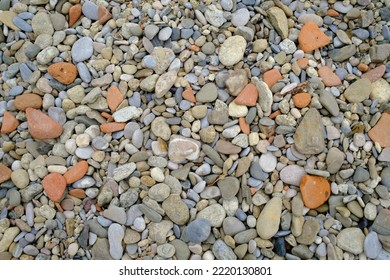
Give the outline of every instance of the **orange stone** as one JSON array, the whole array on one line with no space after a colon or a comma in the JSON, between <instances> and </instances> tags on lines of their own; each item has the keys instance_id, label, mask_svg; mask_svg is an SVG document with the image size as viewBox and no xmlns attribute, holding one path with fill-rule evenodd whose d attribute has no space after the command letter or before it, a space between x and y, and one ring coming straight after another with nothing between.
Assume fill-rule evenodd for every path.
<instances>
[{"instance_id":1,"label":"orange stone","mask_svg":"<svg viewBox=\"0 0 390 280\"><path fill-rule=\"evenodd\" d=\"M0 183L2 183L10 179L11 178L12 170L6 166L4 164L0 163Z\"/></svg>"},{"instance_id":2,"label":"orange stone","mask_svg":"<svg viewBox=\"0 0 390 280\"><path fill-rule=\"evenodd\" d=\"M76 79L78 72L76 66L70 63L64 62L59 62L49 66L47 70L50 75L55 79L61 83L66 85L70 84Z\"/></svg>"},{"instance_id":3,"label":"orange stone","mask_svg":"<svg viewBox=\"0 0 390 280\"><path fill-rule=\"evenodd\" d=\"M245 134L249 134L250 132L250 127L248 123L246 121L244 117L240 117L239 120L239 124L241 131Z\"/></svg>"},{"instance_id":4,"label":"orange stone","mask_svg":"<svg viewBox=\"0 0 390 280\"><path fill-rule=\"evenodd\" d=\"M183 91L182 96L184 99L193 103L196 103L196 100L195 95L191 87L188 87Z\"/></svg>"},{"instance_id":5,"label":"orange stone","mask_svg":"<svg viewBox=\"0 0 390 280\"><path fill-rule=\"evenodd\" d=\"M26 93L16 97L14 103L15 107L19 110L24 111L29 107L37 109L40 109L42 105L42 99L39 95L31 93Z\"/></svg>"},{"instance_id":6,"label":"orange stone","mask_svg":"<svg viewBox=\"0 0 390 280\"><path fill-rule=\"evenodd\" d=\"M63 175L66 180L67 184L71 184L81 179L87 173L88 169L88 165L87 161L83 160L73 166Z\"/></svg>"},{"instance_id":7,"label":"orange stone","mask_svg":"<svg viewBox=\"0 0 390 280\"><path fill-rule=\"evenodd\" d=\"M259 95L257 89L255 85L251 83L247 84L249 85L246 85L239 95L235 98L234 102L239 105L254 106L255 106L259 97Z\"/></svg>"},{"instance_id":8,"label":"orange stone","mask_svg":"<svg viewBox=\"0 0 390 280\"><path fill-rule=\"evenodd\" d=\"M124 129L126 125L126 123L109 122L111 123L107 123L100 125L100 130L105 133L110 133L120 131Z\"/></svg>"},{"instance_id":9,"label":"orange stone","mask_svg":"<svg viewBox=\"0 0 390 280\"><path fill-rule=\"evenodd\" d=\"M368 135L374 142L378 142L382 148L385 147L390 147L390 136L389 138L390 132L390 114L386 113L383 113L381 117L377 123L368 133Z\"/></svg>"},{"instance_id":10,"label":"orange stone","mask_svg":"<svg viewBox=\"0 0 390 280\"><path fill-rule=\"evenodd\" d=\"M115 112L115 111L120 104L123 100L124 98L122 94L117 86L111 86L108 90L106 95L107 103L111 111L111 112Z\"/></svg>"},{"instance_id":11,"label":"orange stone","mask_svg":"<svg viewBox=\"0 0 390 280\"><path fill-rule=\"evenodd\" d=\"M15 118L13 114L7 111L3 113L4 114L1 128L0 133L10 133L14 131L18 127L19 123L19 121Z\"/></svg>"},{"instance_id":12,"label":"orange stone","mask_svg":"<svg viewBox=\"0 0 390 280\"><path fill-rule=\"evenodd\" d=\"M340 15L336 10L332 9L328 9L327 14L328 16L332 17L336 17Z\"/></svg>"},{"instance_id":13,"label":"orange stone","mask_svg":"<svg viewBox=\"0 0 390 280\"><path fill-rule=\"evenodd\" d=\"M369 67L367 64L361 63L356 67L361 71L364 72L368 71Z\"/></svg>"},{"instance_id":14,"label":"orange stone","mask_svg":"<svg viewBox=\"0 0 390 280\"><path fill-rule=\"evenodd\" d=\"M103 6L101 4L98 8L99 23L102 24L106 23L106 22L112 18L112 17L111 13Z\"/></svg>"},{"instance_id":15,"label":"orange stone","mask_svg":"<svg viewBox=\"0 0 390 280\"><path fill-rule=\"evenodd\" d=\"M382 65L370 70L362 75L361 78L365 78L371 80L369 81L374 82L381 78L385 73L386 69L386 66L384 65Z\"/></svg>"},{"instance_id":16,"label":"orange stone","mask_svg":"<svg viewBox=\"0 0 390 280\"><path fill-rule=\"evenodd\" d=\"M341 84L341 81L339 77L334 73L330 67L326 66L322 66L318 71L319 76L321 77L325 86L336 86Z\"/></svg>"},{"instance_id":17,"label":"orange stone","mask_svg":"<svg viewBox=\"0 0 390 280\"><path fill-rule=\"evenodd\" d=\"M106 112L101 112L101 116L107 119L113 119L111 114L110 114Z\"/></svg>"},{"instance_id":18,"label":"orange stone","mask_svg":"<svg viewBox=\"0 0 390 280\"><path fill-rule=\"evenodd\" d=\"M298 66L302 69L306 69L308 65L308 59L306 58L301 58L297 60Z\"/></svg>"},{"instance_id":19,"label":"orange stone","mask_svg":"<svg viewBox=\"0 0 390 280\"><path fill-rule=\"evenodd\" d=\"M82 13L82 8L81 4L77 4L73 6L69 9L69 27L71 27L77 22L80 17Z\"/></svg>"},{"instance_id":20,"label":"orange stone","mask_svg":"<svg viewBox=\"0 0 390 280\"><path fill-rule=\"evenodd\" d=\"M68 194L72 196L80 199L84 199L86 196L85 191L82 189L73 189L71 190L70 190Z\"/></svg>"},{"instance_id":21,"label":"orange stone","mask_svg":"<svg viewBox=\"0 0 390 280\"><path fill-rule=\"evenodd\" d=\"M300 108L300 109L305 107L309 105L311 100L311 95L307 93L299 93L295 95L294 94L293 99L295 107Z\"/></svg>"},{"instance_id":22,"label":"orange stone","mask_svg":"<svg viewBox=\"0 0 390 280\"><path fill-rule=\"evenodd\" d=\"M26 114L28 125L28 130L32 137L39 140L52 139L59 137L63 133L63 128L61 125L39 110L31 108L26 108Z\"/></svg>"},{"instance_id":23,"label":"orange stone","mask_svg":"<svg viewBox=\"0 0 390 280\"><path fill-rule=\"evenodd\" d=\"M276 84L278 80L282 79L282 76L278 69L273 69L268 71L263 74L263 81L268 85L270 89Z\"/></svg>"},{"instance_id":24,"label":"orange stone","mask_svg":"<svg viewBox=\"0 0 390 280\"><path fill-rule=\"evenodd\" d=\"M271 119L275 119L278 115L281 115L281 111L280 110L276 110L278 111L275 111L269 115L270 120Z\"/></svg>"},{"instance_id":25,"label":"orange stone","mask_svg":"<svg viewBox=\"0 0 390 280\"><path fill-rule=\"evenodd\" d=\"M61 174L57 173L51 173L44 178L41 183L46 193L51 200L55 202L59 202L63 197L66 187L66 181L64 177Z\"/></svg>"},{"instance_id":26,"label":"orange stone","mask_svg":"<svg viewBox=\"0 0 390 280\"><path fill-rule=\"evenodd\" d=\"M306 53L325 46L329 44L330 40L325 34L314 22L308 21L302 28L298 36L298 41L301 49Z\"/></svg>"},{"instance_id":27,"label":"orange stone","mask_svg":"<svg viewBox=\"0 0 390 280\"><path fill-rule=\"evenodd\" d=\"M308 175L304 175L301 180L300 187L301 194L305 206L311 209L315 209L323 204L329 199L331 192L330 185L328 181L324 178L319 176Z\"/></svg>"},{"instance_id":28,"label":"orange stone","mask_svg":"<svg viewBox=\"0 0 390 280\"><path fill-rule=\"evenodd\" d=\"M192 45L188 46L188 49L193 51L198 52L200 51L200 47L196 45Z\"/></svg>"}]
</instances>

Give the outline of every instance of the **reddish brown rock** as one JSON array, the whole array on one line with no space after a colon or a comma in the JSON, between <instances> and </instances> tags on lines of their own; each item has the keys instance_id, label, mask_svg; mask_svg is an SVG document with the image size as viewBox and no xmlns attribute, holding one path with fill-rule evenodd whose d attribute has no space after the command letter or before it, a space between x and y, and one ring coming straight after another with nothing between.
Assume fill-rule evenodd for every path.
<instances>
[{"instance_id":1,"label":"reddish brown rock","mask_svg":"<svg viewBox=\"0 0 390 280\"><path fill-rule=\"evenodd\" d=\"M81 4L77 4L73 6L69 9L69 27L71 27L77 22L80 17L82 13L82 8Z\"/></svg>"},{"instance_id":2,"label":"reddish brown rock","mask_svg":"<svg viewBox=\"0 0 390 280\"><path fill-rule=\"evenodd\" d=\"M6 166L4 164L0 163L0 183L2 183L10 179L11 178L12 170Z\"/></svg>"},{"instance_id":3,"label":"reddish brown rock","mask_svg":"<svg viewBox=\"0 0 390 280\"><path fill-rule=\"evenodd\" d=\"M379 143L381 147L390 147L390 136L389 138L390 132L390 115L386 113L383 113L381 117L377 123L368 133L369 137L375 142Z\"/></svg>"},{"instance_id":4,"label":"reddish brown rock","mask_svg":"<svg viewBox=\"0 0 390 280\"><path fill-rule=\"evenodd\" d=\"M330 44L330 40L327 36L314 22L308 21L302 28L298 36L298 40L301 50L302 50L306 53L325 46L329 44Z\"/></svg>"},{"instance_id":5,"label":"reddish brown rock","mask_svg":"<svg viewBox=\"0 0 390 280\"><path fill-rule=\"evenodd\" d=\"M123 100L124 98L122 94L117 86L112 86L108 89L106 99L107 99L107 103L111 111L111 112L115 112L115 111L120 104Z\"/></svg>"},{"instance_id":6,"label":"reddish brown rock","mask_svg":"<svg viewBox=\"0 0 390 280\"><path fill-rule=\"evenodd\" d=\"M304 108L310 104L311 100L311 95L308 93L299 93L295 95L294 94L293 99L295 107L300 108L298 109Z\"/></svg>"},{"instance_id":7,"label":"reddish brown rock","mask_svg":"<svg viewBox=\"0 0 390 280\"><path fill-rule=\"evenodd\" d=\"M32 137L39 140L52 139L59 137L63 131L63 127L57 122L53 120L48 116L39 110L31 108L26 108L26 114L28 125L28 130Z\"/></svg>"},{"instance_id":8,"label":"reddish brown rock","mask_svg":"<svg viewBox=\"0 0 390 280\"><path fill-rule=\"evenodd\" d=\"M70 63L63 62L59 62L49 66L47 70L50 75L55 79L61 83L67 85L72 83L76 78L78 74L78 72L76 66Z\"/></svg>"},{"instance_id":9,"label":"reddish brown rock","mask_svg":"<svg viewBox=\"0 0 390 280\"><path fill-rule=\"evenodd\" d=\"M263 77L263 81L268 85L270 89L281 79L282 79L282 76L278 69L273 69L264 73Z\"/></svg>"},{"instance_id":10,"label":"reddish brown rock","mask_svg":"<svg viewBox=\"0 0 390 280\"><path fill-rule=\"evenodd\" d=\"M250 132L250 127L248 123L246 121L244 117L240 117L239 120L239 124L241 131L245 134L249 134Z\"/></svg>"},{"instance_id":11,"label":"reddish brown rock","mask_svg":"<svg viewBox=\"0 0 390 280\"><path fill-rule=\"evenodd\" d=\"M315 209L323 204L329 199L331 192L330 185L328 181L322 177L318 176L308 175L304 175L301 180L300 187L301 194L305 206L311 209Z\"/></svg>"},{"instance_id":12,"label":"reddish brown rock","mask_svg":"<svg viewBox=\"0 0 390 280\"><path fill-rule=\"evenodd\" d=\"M39 95L31 93L26 93L16 97L14 103L15 107L19 110L24 111L29 107L36 109L40 109L42 105L42 99Z\"/></svg>"},{"instance_id":13,"label":"reddish brown rock","mask_svg":"<svg viewBox=\"0 0 390 280\"><path fill-rule=\"evenodd\" d=\"M251 83L245 86L245 87L236 98L234 101L236 104L241 105L251 106L255 106L259 97L259 95L257 89L255 85Z\"/></svg>"},{"instance_id":14,"label":"reddish brown rock","mask_svg":"<svg viewBox=\"0 0 390 280\"><path fill-rule=\"evenodd\" d=\"M123 130L126 125L126 123L122 123L110 122L111 123L107 123L100 125L100 130L105 133L110 133L119 131Z\"/></svg>"},{"instance_id":15,"label":"reddish brown rock","mask_svg":"<svg viewBox=\"0 0 390 280\"><path fill-rule=\"evenodd\" d=\"M106 23L106 22L112 18L112 17L111 13L103 6L101 4L98 8L99 23L102 24Z\"/></svg>"},{"instance_id":16,"label":"reddish brown rock","mask_svg":"<svg viewBox=\"0 0 390 280\"><path fill-rule=\"evenodd\" d=\"M44 178L41 183L46 193L51 200L55 202L58 202L63 198L66 187L66 181L64 177L61 174L57 173L51 173Z\"/></svg>"},{"instance_id":17,"label":"reddish brown rock","mask_svg":"<svg viewBox=\"0 0 390 280\"><path fill-rule=\"evenodd\" d=\"M386 66L384 65L382 65L370 70L362 75L361 78L365 78L371 81L372 82L374 82L378 80L384 75L386 70Z\"/></svg>"},{"instance_id":18,"label":"reddish brown rock","mask_svg":"<svg viewBox=\"0 0 390 280\"><path fill-rule=\"evenodd\" d=\"M73 189L71 190L70 190L68 194L72 196L80 199L84 199L86 196L85 191L82 189Z\"/></svg>"},{"instance_id":19,"label":"reddish brown rock","mask_svg":"<svg viewBox=\"0 0 390 280\"><path fill-rule=\"evenodd\" d=\"M14 131L18 127L19 123L19 122L13 115L13 114L7 111L3 113L4 114L1 128L0 133L10 133Z\"/></svg>"},{"instance_id":20,"label":"reddish brown rock","mask_svg":"<svg viewBox=\"0 0 390 280\"><path fill-rule=\"evenodd\" d=\"M306 69L308 65L308 59L304 57L305 58L301 58L297 60L298 66L302 69Z\"/></svg>"},{"instance_id":21,"label":"reddish brown rock","mask_svg":"<svg viewBox=\"0 0 390 280\"><path fill-rule=\"evenodd\" d=\"M321 77L325 86L330 86L328 87L336 86L341 84L341 81L339 77L333 72L331 68L327 66L322 66L318 71L319 76Z\"/></svg>"},{"instance_id":22,"label":"reddish brown rock","mask_svg":"<svg viewBox=\"0 0 390 280\"><path fill-rule=\"evenodd\" d=\"M88 169L88 165L87 161L83 160L70 168L69 169L64 175L64 177L66 180L67 184L71 184L81 179L87 173Z\"/></svg>"},{"instance_id":23,"label":"reddish brown rock","mask_svg":"<svg viewBox=\"0 0 390 280\"><path fill-rule=\"evenodd\" d=\"M191 87L188 87L183 91L182 96L184 99L193 103L196 103L196 100L195 95Z\"/></svg>"}]
</instances>

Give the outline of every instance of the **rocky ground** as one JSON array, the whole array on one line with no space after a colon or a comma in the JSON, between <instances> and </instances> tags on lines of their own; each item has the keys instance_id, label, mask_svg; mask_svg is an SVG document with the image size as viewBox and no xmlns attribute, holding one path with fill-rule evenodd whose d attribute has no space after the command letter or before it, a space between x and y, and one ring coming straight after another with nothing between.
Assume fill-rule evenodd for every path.
<instances>
[{"instance_id":1,"label":"rocky ground","mask_svg":"<svg viewBox=\"0 0 390 280\"><path fill-rule=\"evenodd\" d=\"M305 1L279 0L268 1L252 0L140 0L128 1L0 0L0 259L330 259L390 259L390 47L390 0Z\"/></svg>"}]
</instances>

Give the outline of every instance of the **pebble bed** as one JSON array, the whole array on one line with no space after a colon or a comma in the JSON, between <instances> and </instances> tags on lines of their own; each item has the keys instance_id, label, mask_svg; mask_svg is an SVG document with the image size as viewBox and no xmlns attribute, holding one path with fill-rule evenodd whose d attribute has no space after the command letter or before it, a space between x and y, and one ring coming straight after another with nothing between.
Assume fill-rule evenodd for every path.
<instances>
[{"instance_id":1,"label":"pebble bed","mask_svg":"<svg viewBox=\"0 0 390 280\"><path fill-rule=\"evenodd\" d=\"M0 0L0 260L112 259L245 260L263 259L316 260L390 259L390 0L275 0L271 1L249 0L106 0Z\"/></svg>"}]
</instances>

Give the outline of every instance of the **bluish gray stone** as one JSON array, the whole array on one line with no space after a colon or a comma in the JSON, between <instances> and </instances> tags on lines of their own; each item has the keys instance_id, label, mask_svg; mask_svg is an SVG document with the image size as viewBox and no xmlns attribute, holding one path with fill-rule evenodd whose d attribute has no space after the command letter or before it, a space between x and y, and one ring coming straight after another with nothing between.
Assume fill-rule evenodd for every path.
<instances>
[{"instance_id":1,"label":"bluish gray stone","mask_svg":"<svg viewBox=\"0 0 390 280\"><path fill-rule=\"evenodd\" d=\"M382 246L380 242L377 234L375 231L371 231L366 237L364 243L364 251L365 255L369 258L374 259L379 255L382 249Z\"/></svg>"},{"instance_id":2,"label":"bluish gray stone","mask_svg":"<svg viewBox=\"0 0 390 280\"><path fill-rule=\"evenodd\" d=\"M98 20L99 18L98 7L95 3L91 1L88 1L84 3L82 9L82 13L88 18L92 20Z\"/></svg>"},{"instance_id":3,"label":"bluish gray stone","mask_svg":"<svg viewBox=\"0 0 390 280\"><path fill-rule=\"evenodd\" d=\"M15 86L14 88L13 86L9 92L10 97L11 96L15 96L20 95L23 91L23 87L21 86Z\"/></svg>"},{"instance_id":4,"label":"bluish gray stone","mask_svg":"<svg viewBox=\"0 0 390 280\"><path fill-rule=\"evenodd\" d=\"M81 79L86 83L87 83L91 82L92 78L91 73L90 73L88 68L83 62L79 62L76 66L77 66L78 73Z\"/></svg>"},{"instance_id":5,"label":"bluish gray stone","mask_svg":"<svg viewBox=\"0 0 390 280\"><path fill-rule=\"evenodd\" d=\"M188 240L194 243L200 243L204 241L209 237L211 230L211 226L208 220L204 219L196 219L189 224L186 229L186 233Z\"/></svg>"},{"instance_id":6,"label":"bluish gray stone","mask_svg":"<svg viewBox=\"0 0 390 280\"><path fill-rule=\"evenodd\" d=\"M367 170L360 166L358 166L355 171L353 178L353 181L358 183L367 181L370 177L368 170Z\"/></svg>"},{"instance_id":7,"label":"bluish gray stone","mask_svg":"<svg viewBox=\"0 0 390 280\"><path fill-rule=\"evenodd\" d=\"M88 59L92 56L93 52L93 42L91 38L89 37L82 37L73 44L72 49L72 57L75 62L80 62L84 61ZM89 3L91 2L86 2Z\"/></svg>"},{"instance_id":8,"label":"bluish gray stone","mask_svg":"<svg viewBox=\"0 0 390 280\"><path fill-rule=\"evenodd\" d=\"M13 21L13 23L23 31L26 32L32 32L33 30L31 25L26 22L26 21L21 18L17 16L15 16L12 21Z\"/></svg>"},{"instance_id":9,"label":"bluish gray stone","mask_svg":"<svg viewBox=\"0 0 390 280\"><path fill-rule=\"evenodd\" d=\"M28 82L32 74L32 72L28 66L24 63L23 62L20 66L20 73L22 78L24 82Z\"/></svg>"},{"instance_id":10,"label":"bluish gray stone","mask_svg":"<svg viewBox=\"0 0 390 280\"><path fill-rule=\"evenodd\" d=\"M233 251L223 240L219 239L214 244L212 248L212 250L217 260L236 260L237 258Z\"/></svg>"}]
</instances>

